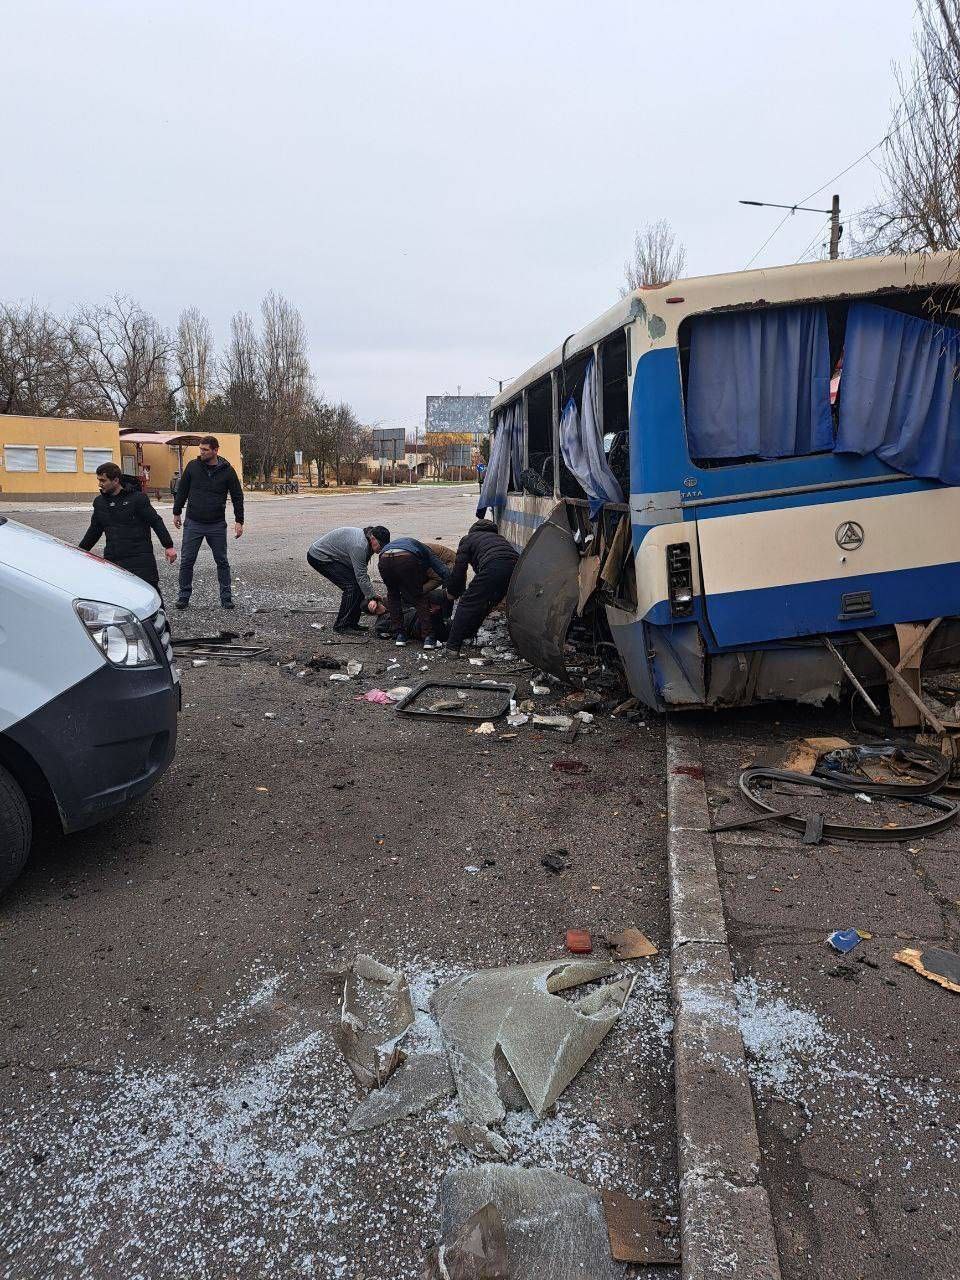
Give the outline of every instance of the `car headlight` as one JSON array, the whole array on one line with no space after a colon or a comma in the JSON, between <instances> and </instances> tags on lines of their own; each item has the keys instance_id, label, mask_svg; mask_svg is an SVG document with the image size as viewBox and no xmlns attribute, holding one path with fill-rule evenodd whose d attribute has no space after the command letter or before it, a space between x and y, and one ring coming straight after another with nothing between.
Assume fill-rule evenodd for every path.
<instances>
[{"instance_id":1,"label":"car headlight","mask_svg":"<svg viewBox=\"0 0 960 1280\"><path fill-rule=\"evenodd\" d=\"M158 660L143 626L133 613L120 607L102 602L78 599L74 601L74 607L80 620L94 644L112 665L126 668L156 665Z\"/></svg>"}]
</instances>

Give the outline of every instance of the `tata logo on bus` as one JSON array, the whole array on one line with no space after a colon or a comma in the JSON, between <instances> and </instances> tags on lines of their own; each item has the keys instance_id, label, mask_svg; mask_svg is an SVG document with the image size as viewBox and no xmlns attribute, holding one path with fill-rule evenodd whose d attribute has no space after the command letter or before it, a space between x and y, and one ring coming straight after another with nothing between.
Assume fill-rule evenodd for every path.
<instances>
[{"instance_id":1,"label":"tata logo on bus","mask_svg":"<svg viewBox=\"0 0 960 1280\"><path fill-rule=\"evenodd\" d=\"M845 551L850 551L858 549L862 546L864 539L864 529L859 523L852 521L847 521L838 526L835 535L835 539L838 546Z\"/></svg>"}]
</instances>

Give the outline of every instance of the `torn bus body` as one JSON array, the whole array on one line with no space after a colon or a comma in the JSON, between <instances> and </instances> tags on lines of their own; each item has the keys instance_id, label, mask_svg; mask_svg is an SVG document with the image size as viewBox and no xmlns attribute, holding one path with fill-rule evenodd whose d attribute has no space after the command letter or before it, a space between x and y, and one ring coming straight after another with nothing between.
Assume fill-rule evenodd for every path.
<instances>
[{"instance_id":1,"label":"torn bus body","mask_svg":"<svg viewBox=\"0 0 960 1280\"><path fill-rule=\"evenodd\" d=\"M577 684L575 639L614 646L633 696L654 709L735 706L779 699L820 705L848 690L888 684L895 724L918 723L919 672L954 664L960 645L960 381L960 331L952 326L960 264L951 254L838 261L680 281L632 294L521 377L493 401L491 423L502 491L483 491L503 533L522 551L506 602L510 632L517 650L537 667Z\"/></svg>"}]
</instances>

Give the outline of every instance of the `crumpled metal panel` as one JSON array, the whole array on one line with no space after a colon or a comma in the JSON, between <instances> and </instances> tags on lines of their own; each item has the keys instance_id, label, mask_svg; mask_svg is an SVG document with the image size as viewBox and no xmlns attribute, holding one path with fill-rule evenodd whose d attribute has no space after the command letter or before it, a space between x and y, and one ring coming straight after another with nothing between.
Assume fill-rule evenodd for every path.
<instances>
[{"instance_id":1,"label":"crumpled metal panel","mask_svg":"<svg viewBox=\"0 0 960 1280\"><path fill-rule=\"evenodd\" d=\"M564 503L560 502L553 510L548 518L531 536L515 568L507 595L506 610L509 632L516 651L533 665L567 683L574 683L566 668L564 647L568 631L578 605L580 587L579 576L579 553L571 532Z\"/></svg>"}]
</instances>

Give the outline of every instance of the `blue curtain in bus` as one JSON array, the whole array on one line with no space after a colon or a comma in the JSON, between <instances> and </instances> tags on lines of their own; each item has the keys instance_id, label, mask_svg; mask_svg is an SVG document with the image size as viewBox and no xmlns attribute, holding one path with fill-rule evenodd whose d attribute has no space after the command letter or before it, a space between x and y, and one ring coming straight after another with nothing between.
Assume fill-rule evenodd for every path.
<instances>
[{"instance_id":1,"label":"blue curtain in bus","mask_svg":"<svg viewBox=\"0 0 960 1280\"><path fill-rule=\"evenodd\" d=\"M846 327L836 450L864 455L873 452L890 466L909 475L960 485L960 334L958 330L872 304L857 303L850 305Z\"/></svg>"},{"instance_id":2,"label":"blue curtain in bus","mask_svg":"<svg viewBox=\"0 0 960 1280\"><path fill-rule=\"evenodd\" d=\"M518 401L512 408L511 437L511 463L512 473L509 488L513 490L520 490L520 476L523 469L523 410L522 401Z\"/></svg>"},{"instance_id":3,"label":"blue curtain in bus","mask_svg":"<svg viewBox=\"0 0 960 1280\"><path fill-rule=\"evenodd\" d=\"M477 518L482 518L491 507L497 516L505 505L511 478L511 469L513 458L515 414L513 407L497 414L489 460L476 512Z\"/></svg>"},{"instance_id":4,"label":"blue curtain in bus","mask_svg":"<svg viewBox=\"0 0 960 1280\"><path fill-rule=\"evenodd\" d=\"M690 456L696 460L751 458L775 459L832 450L834 442L830 402L830 357L826 312L821 306L799 306L697 318L692 322L686 418Z\"/></svg>"},{"instance_id":5,"label":"blue curtain in bus","mask_svg":"<svg viewBox=\"0 0 960 1280\"><path fill-rule=\"evenodd\" d=\"M564 462L581 486L589 499L590 518L594 519L604 504L609 502L622 503L624 499L621 489L608 464L599 427L597 366L595 358L591 358L586 369L579 412L574 396L569 398L562 414L560 426L560 447Z\"/></svg>"}]
</instances>

